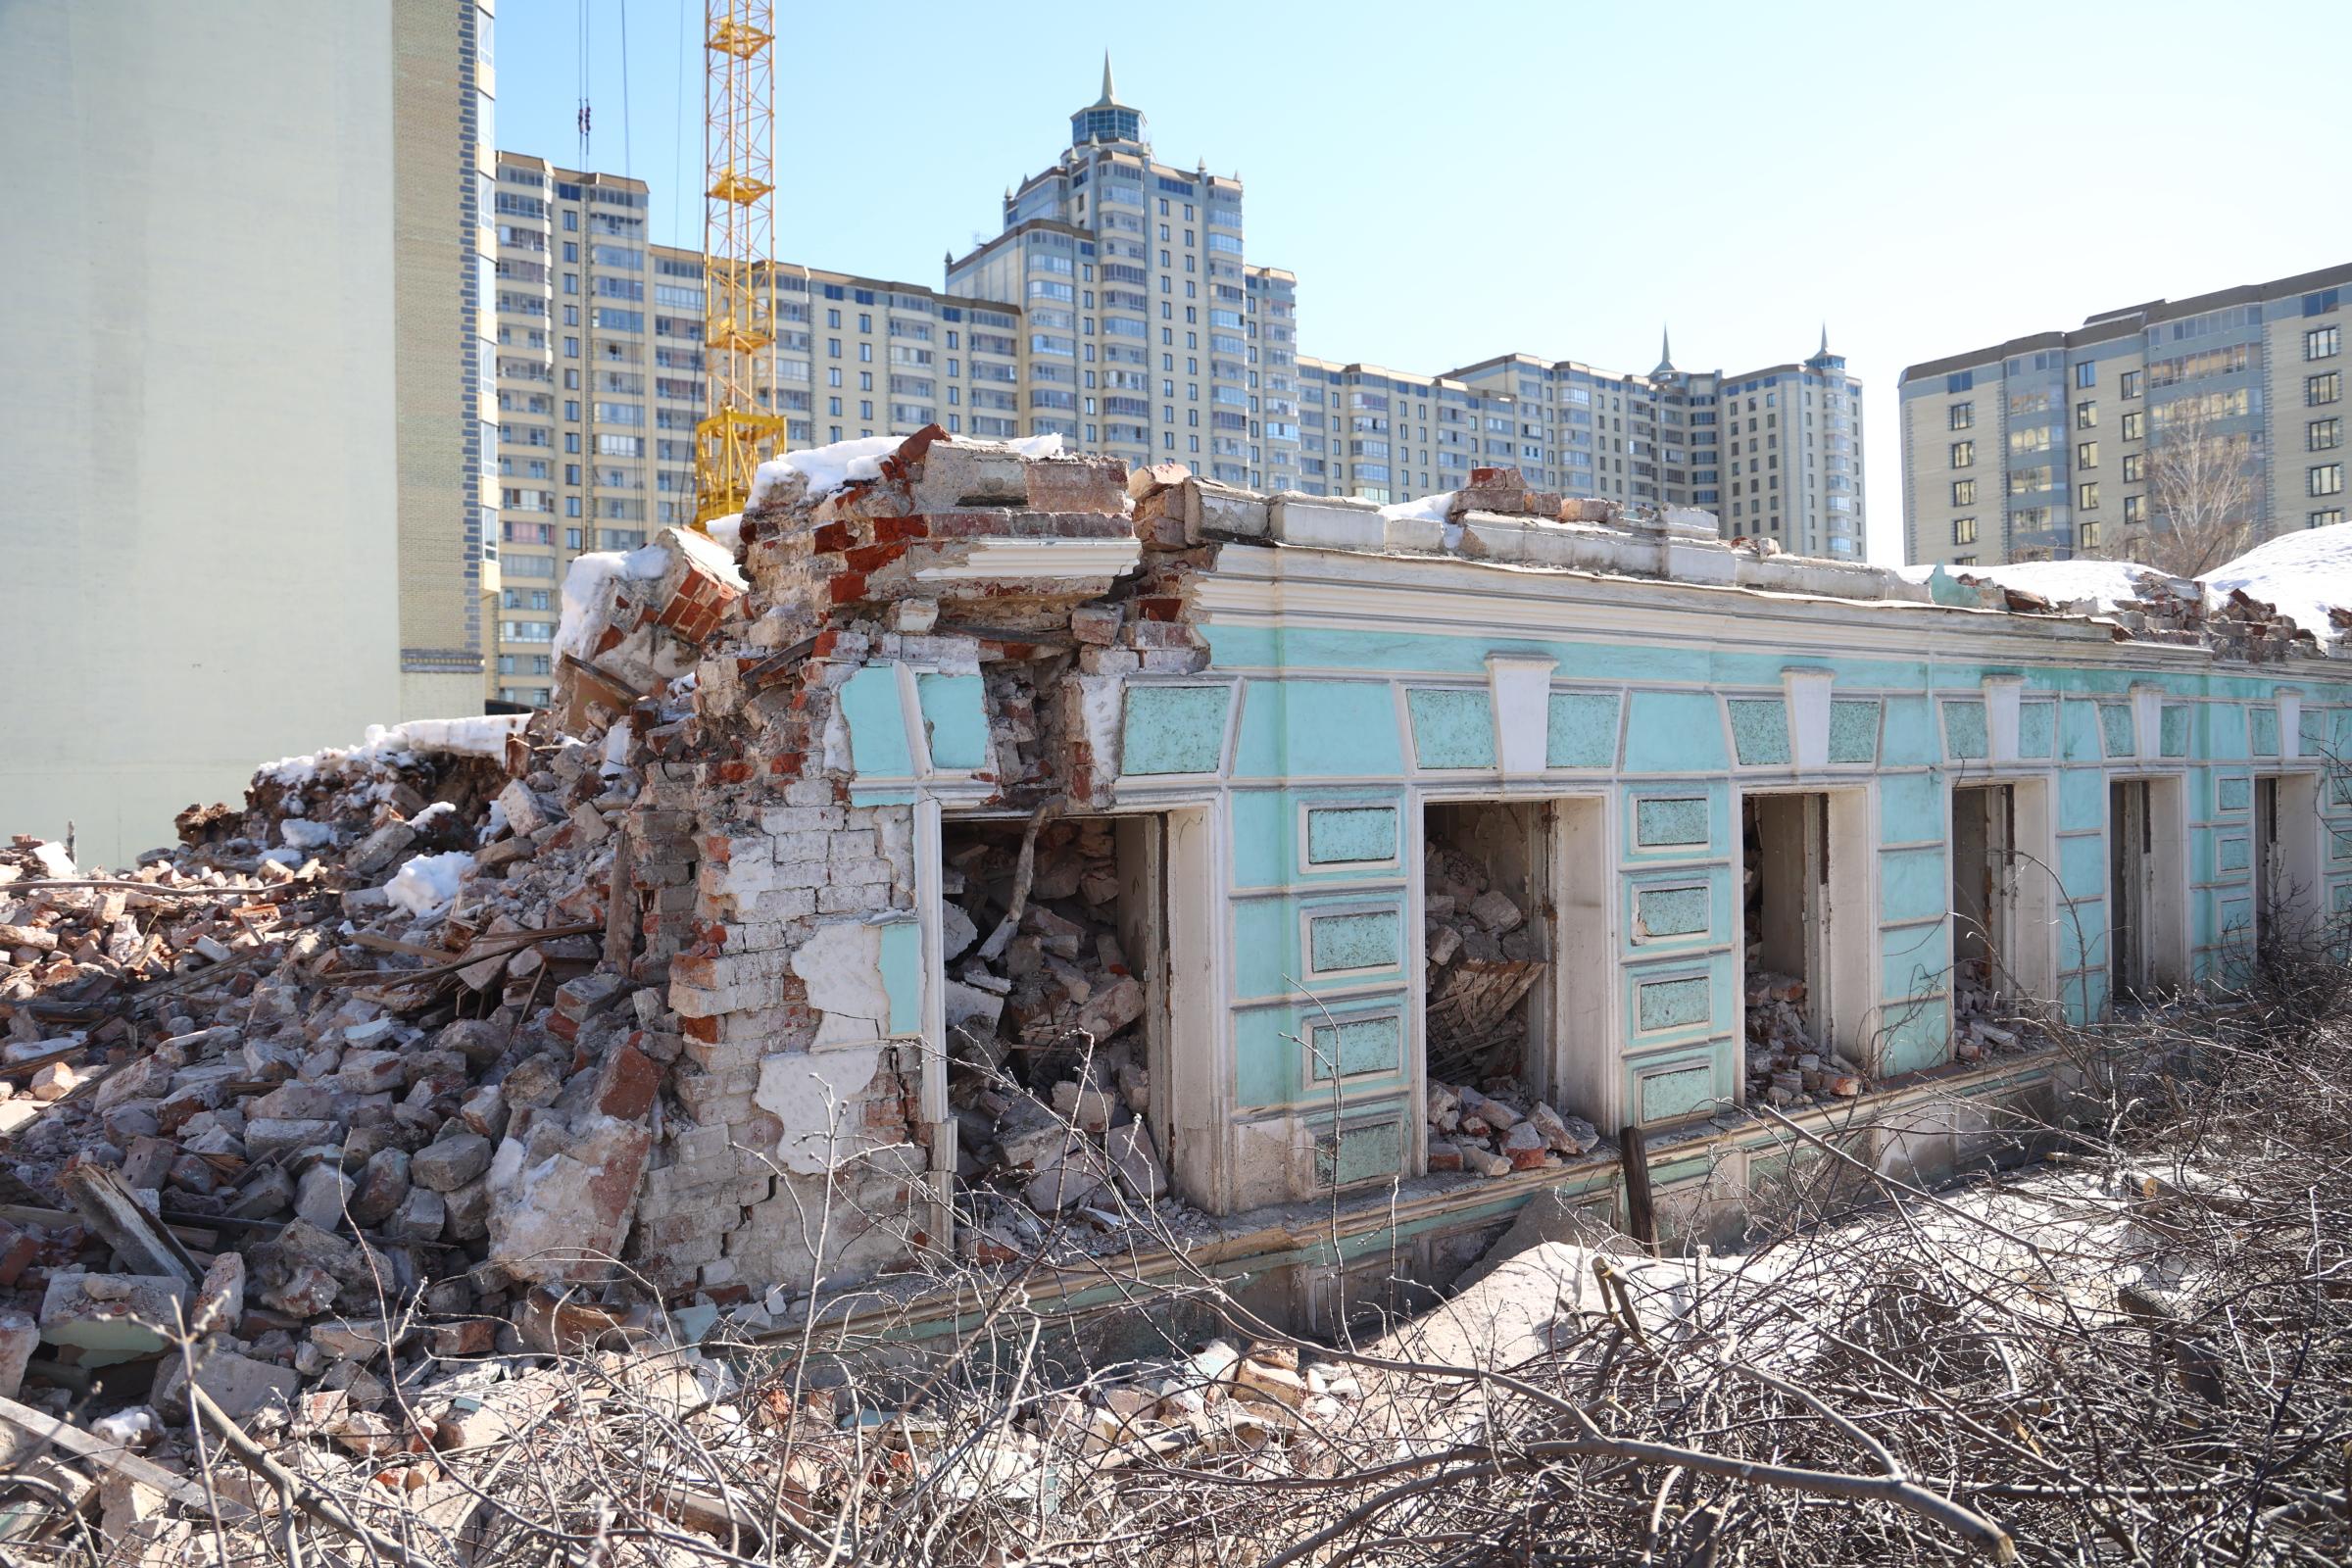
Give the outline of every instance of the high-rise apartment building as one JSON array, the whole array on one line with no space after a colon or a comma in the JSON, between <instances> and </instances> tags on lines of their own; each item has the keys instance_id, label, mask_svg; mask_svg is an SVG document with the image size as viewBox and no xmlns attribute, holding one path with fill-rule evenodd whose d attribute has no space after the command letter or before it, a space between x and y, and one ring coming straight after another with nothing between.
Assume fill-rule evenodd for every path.
<instances>
[{"instance_id":1,"label":"high-rise apartment building","mask_svg":"<svg viewBox=\"0 0 2352 1568\"><path fill-rule=\"evenodd\" d=\"M1795 553L1858 559L1864 551L1861 388L1825 337L1809 360L1740 373L1678 370L1663 345L1659 365L1643 376L1517 354L1500 356L1430 377L1317 360L1301 361L1302 489L1385 501L1400 500L1459 487L1475 466L1518 466L1532 485L1573 496L1713 509L1727 532L1770 538Z\"/></svg>"},{"instance_id":2,"label":"high-rise apartment building","mask_svg":"<svg viewBox=\"0 0 2352 1568\"><path fill-rule=\"evenodd\" d=\"M1070 142L1055 162L1006 192L1001 233L946 264L945 290L778 264L771 398L790 448L940 426L990 440L1057 433L1070 447L1147 464L1169 461L1237 486L1397 500L1459 487L1479 465L1515 465L1533 484L1577 496L1715 508L1729 531L1774 537L1791 551L1858 558L1863 536L1860 387L1826 343L1812 359L1735 376L1661 364L1645 376L1508 354L1433 377L1298 356L1297 275L1246 260L1242 182L1155 161L1142 112L1120 100L1106 60L1099 98L1070 116ZM635 546L654 528L691 518L692 429L702 411L700 257L646 242L646 185L502 153L496 187L500 523L494 701L538 706L551 692L562 575L576 552Z\"/></svg>"},{"instance_id":3,"label":"high-rise apartment building","mask_svg":"<svg viewBox=\"0 0 2352 1568\"><path fill-rule=\"evenodd\" d=\"M637 548L659 527L693 519L693 430L704 410L704 291L700 254L649 242L646 183L617 175L563 170L529 155L499 155L495 195L498 531L493 701L542 707L552 691L562 580L572 557L584 551ZM921 286L778 263L773 280L776 322L773 373L760 396L786 419L786 444L796 448L865 436L909 434L929 424L998 439L1025 433L1019 403L1026 345L1018 307L952 297Z\"/></svg>"},{"instance_id":4,"label":"high-rise apartment building","mask_svg":"<svg viewBox=\"0 0 2352 1568\"><path fill-rule=\"evenodd\" d=\"M0 12L0 209L9 213L13 285L0 298L0 533L9 540L0 610L14 648L51 651L50 669L0 690L0 814L21 828L62 838L73 821L85 863L112 863L172 838L173 813L190 804L238 799L257 759L312 752L407 715L479 710L482 650L475 600L483 432L466 400L489 395L469 297L478 282L475 206L493 95L489 0L257 0L232 8L163 6L121 0L15 0Z\"/></svg>"},{"instance_id":5,"label":"high-rise apartment building","mask_svg":"<svg viewBox=\"0 0 2352 1568\"><path fill-rule=\"evenodd\" d=\"M1910 562L1963 564L2134 553L2164 522L2155 471L2165 444L2192 429L2251 471L2258 525L2267 534L2344 521L2343 307L2352 265L2179 300L2158 301L2095 315L2077 330L2044 332L1913 366L1900 378L1906 556Z\"/></svg>"},{"instance_id":6,"label":"high-rise apartment building","mask_svg":"<svg viewBox=\"0 0 2352 1568\"><path fill-rule=\"evenodd\" d=\"M1124 458L1134 465L1176 460L1221 481L1263 488L1296 471L1295 276L1246 264L1243 185L1236 179L1155 161L1141 111L1119 101L1106 58L1100 97L1070 117L1070 143L1054 165L1022 181L1004 199L1002 233L947 265L949 294L1020 305L1026 313L1027 365L1020 399L1025 434L1057 433L1073 446Z\"/></svg>"}]
</instances>

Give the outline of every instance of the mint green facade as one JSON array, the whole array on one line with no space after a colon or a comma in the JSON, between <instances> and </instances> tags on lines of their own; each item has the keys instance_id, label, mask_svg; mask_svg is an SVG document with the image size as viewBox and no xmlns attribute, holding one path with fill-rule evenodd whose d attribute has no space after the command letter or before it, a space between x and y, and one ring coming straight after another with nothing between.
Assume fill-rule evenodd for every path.
<instances>
[{"instance_id":1,"label":"mint green facade","mask_svg":"<svg viewBox=\"0 0 2352 1568\"><path fill-rule=\"evenodd\" d=\"M2352 908L2352 794L2325 775L2321 753L2352 746L2352 689L2328 662L2218 663L2201 648L2120 641L2105 624L1945 604L1868 602L1434 560L1231 546L1222 555L1198 621L1211 652L1204 671L1114 681L1089 721L1099 806L1195 822L1166 866L1174 920L1201 910L1200 963L1172 989L1170 1043L1200 1089L1171 1154L1181 1189L1218 1213L1422 1173L1422 811L1432 801L1528 803L1551 812L1547 907L1582 924L1554 948L1559 987L1547 1013L1550 1099L1603 1128L1717 1125L1736 1144L1744 1121L1741 806L1747 796L1800 791L1827 797L1836 1049L1867 1068L1870 1098L1917 1089L1920 1074L1949 1074L1954 1094L1991 1093L1994 1080L1952 1059L1954 787L2014 785L2033 928L2017 930L2018 972L2079 1021L2109 1006L2110 783L2149 779L2168 979L2214 978L2254 915L2256 778L2299 778L2301 821L2281 821L2314 910ZM902 721L871 667L844 703L861 782L934 788L903 739L865 732ZM984 756L955 705L977 695L917 680L935 752ZM1999 1069L2014 1084L2050 1067L2031 1059ZM951 815L975 798L937 791Z\"/></svg>"}]
</instances>

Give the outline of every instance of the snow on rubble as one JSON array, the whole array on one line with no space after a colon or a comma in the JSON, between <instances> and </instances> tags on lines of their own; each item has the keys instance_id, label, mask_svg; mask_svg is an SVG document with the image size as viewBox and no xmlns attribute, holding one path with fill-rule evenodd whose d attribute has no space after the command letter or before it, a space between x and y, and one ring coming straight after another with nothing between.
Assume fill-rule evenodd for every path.
<instances>
[{"instance_id":1,"label":"snow on rubble","mask_svg":"<svg viewBox=\"0 0 2352 1568\"><path fill-rule=\"evenodd\" d=\"M380 763L399 764L404 758L442 755L494 759L503 757L508 739L521 727L527 715L500 714L412 720L392 726L368 725L359 746L328 749L263 764L257 773L284 786L298 787L329 771L366 768Z\"/></svg>"},{"instance_id":2,"label":"snow on rubble","mask_svg":"<svg viewBox=\"0 0 2352 1568\"><path fill-rule=\"evenodd\" d=\"M906 437L878 436L852 439L783 455L759 466L747 505L755 510L776 499L778 489L796 475L805 483L807 496L819 497L851 481L875 479L881 474L881 462L905 444ZM1056 457L1062 452L1062 437L1052 433L1003 442L991 442L949 436L947 444L1010 451L1030 460Z\"/></svg>"},{"instance_id":3,"label":"snow on rubble","mask_svg":"<svg viewBox=\"0 0 2352 1568\"><path fill-rule=\"evenodd\" d=\"M2212 599L2225 601L2233 591L2273 606L2326 645L2336 637L2335 611L2352 614L2352 529L2330 526L2280 534L2198 579Z\"/></svg>"}]
</instances>

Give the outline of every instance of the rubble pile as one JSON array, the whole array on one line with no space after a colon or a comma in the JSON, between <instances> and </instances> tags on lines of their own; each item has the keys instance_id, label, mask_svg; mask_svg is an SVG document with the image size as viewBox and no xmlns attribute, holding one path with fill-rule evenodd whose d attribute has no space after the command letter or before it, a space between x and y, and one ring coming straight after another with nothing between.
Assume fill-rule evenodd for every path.
<instances>
[{"instance_id":1,"label":"rubble pile","mask_svg":"<svg viewBox=\"0 0 2352 1568\"><path fill-rule=\"evenodd\" d=\"M951 974L946 1003L952 1060L950 1102L958 1122L957 1170L970 1208L967 1257L996 1262L1034 1250L1052 1217L1072 1214L1105 1232L1118 1230L1120 1201L1150 1205L1167 1199L1168 1178L1148 1124L1151 1088L1140 1026L1148 997L1120 943L1117 927L1119 881L1110 821L1101 818L1043 822L1025 865L1020 832L983 833L946 855L942 949Z\"/></svg>"},{"instance_id":2,"label":"rubble pile","mask_svg":"<svg viewBox=\"0 0 2352 1568\"><path fill-rule=\"evenodd\" d=\"M1807 1013L1807 985L1802 979L1750 966L1745 979L1746 1074L1748 1098L1782 1107L1809 1101L1858 1097L1866 1084L1860 1068L1836 1053L1814 1043Z\"/></svg>"},{"instance_id":3,"label":"rubble pile","mask_svg":"<svg viewBox=\"0 0 2352 1568\"><path fill-rule=\"evenodd\" d=\"M1433 838L1424 856L1425 955L1428 972L1425 1028L1427 1070L1428 1168L1433 1172L1468 1171L1489 1177L1558 1164L1594 1147L1600 1136L1591 1123L1559 1112L1532 1095L1520 1077L1530 1040L1526 999L1549 967L1524 908L1497 886L1479 859Z\"/></svg>"},{"instance_id":4,"label":"rubble pile","mask_svg":"<svg viewBox=\"0 0 2352 1568\"><path fill-rule=\"evenodd\" d=\"M258 772L243 806L183 812L180 844L118 877L80 877L58 846L23 844L0 856L0 991L11 1219L0 1226L0 1394L59 1402L96 1387L185 1419L168 1326L204 1316L215 1325L198 1384L237 1419L314 1388L364 1426L390 1396L360 1323L415 1302L420 1334L468 1355L518 1344L513 1323L536 1282L578 1278L621 1252L656 1134L662 1064L679 1054L679 1031L649 972L601 963L614 928L631 935L630 902L612 919L611 887L627 873L621 829L642 782L621 750L557 736L544 715L378 730L363 746L271 764Z\"/></svg>"},{"instance_id":5,"label":"rubble pile","mask_svg":"<svg viewBox=\"0 0 2352 1568\"><path fill-rule=\"evenodd\" d=\"M1428 1004L1425 1021L1427 1063L1433 1077L1479 1080L1513 1069L1525 1055L1528 1031L1525 999L1546 970L1539 939L1520 905L1493 883L1485 864L1433 838L1424 856L1424 914Z\"/></svg>"},{"instance_id":6,"label":"rubble pile","mask_svg":"<svg viewBox=\"0 0 2352 1568\"><path fill-rule=\"evenodd\" d=\"M1981 1062L1988 1054L2019 1054L2030 1049L2028 1024L2014 1016L1992 975L1990 962L1983 958L1966 958L1955 965L1953 1003L1954 1015L1953 1048L1955 1059L1965 1063Z\"/></svg>"}]
</instances>

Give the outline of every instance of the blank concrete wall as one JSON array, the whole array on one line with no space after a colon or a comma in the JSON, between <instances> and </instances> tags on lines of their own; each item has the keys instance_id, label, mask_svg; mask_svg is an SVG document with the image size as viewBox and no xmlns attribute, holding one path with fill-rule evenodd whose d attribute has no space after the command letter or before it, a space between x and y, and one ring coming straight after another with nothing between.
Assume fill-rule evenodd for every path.
<instances>
[{"instance_id":1,"label":"blank concrete wall","mask_svg":"<svg viewBox=\"0 0 2352 1568\"><path fill-rule=\"evenodd\" d=\"M237 799L255 761L357 740L365 724L398 717L392 209L391 28L387 0L246 0L227 8L109 0L14 0L0 7L0 207L8 215L10 270L0 303L0 824L56 837L74 819L84 861L113 860L170 838L172 813L194 800Z\"/></svg>"}]
</instances>

